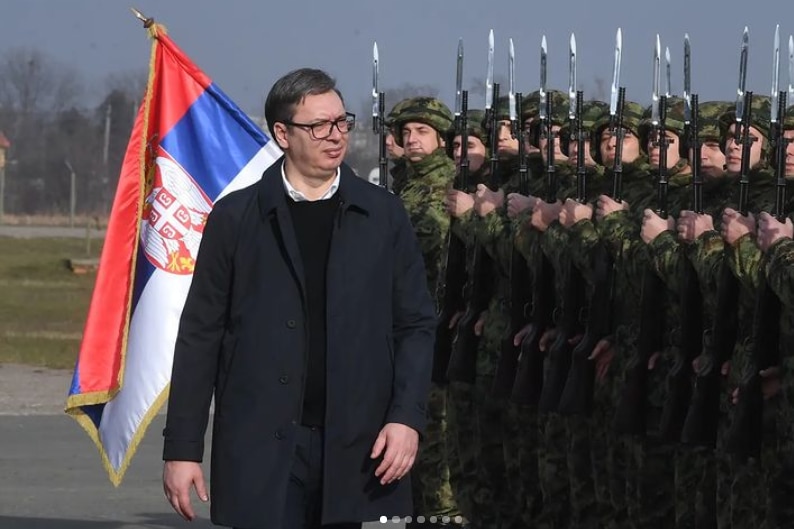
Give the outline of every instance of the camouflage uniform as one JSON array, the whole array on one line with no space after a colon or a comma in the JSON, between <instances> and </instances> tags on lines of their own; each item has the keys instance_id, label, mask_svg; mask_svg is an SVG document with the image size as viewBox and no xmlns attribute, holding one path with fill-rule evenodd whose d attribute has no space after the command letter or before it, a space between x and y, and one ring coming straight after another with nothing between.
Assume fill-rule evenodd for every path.
<instances>
[{"instance_id":1,"label":"camouflage uniform","mask_svg":"<svg viewBox=\"0 0 794 529\"><path fill-rule=\"evenodd\" d=\"M594 436L601 438L600 446L606 448L607 454L593 454L596 489L604 500L608 497L613 507L613 527L626 527L630 513L635 513L638 508L636 491L628 488L627 475L631 454L630 437L612 430L614 412L621 397L625 380L632 361L636 361L636 345L638 329L636 302L640 297L640 282L648 261L647 251L638 235L643 209L650 204L655 192L648 178L649 167L645 158L641 156L633 162L623 164L623 199L631 205L631 211L619 211L606 216L595 224L596 231L590 236L599 238L613 261L613 293L611 304L613 333L611 339L615 354L604 382L596 384L593 416L596 428L605 428L610 431L594 432ZM624 108L624 126L638 137L638 129L642 116L642 108L636 103L626 102ZM595 139L600 139L608 124L608 116L595 124ZM601 161L598 140L591 143L596 161ZM611 181L615 178L611 167L606 169L606 180ZM610 307L594 307L590 310L609 310Z\"/></svg>"},{"instance_id":2,"label":"camouflage uniform","mask_svg":"<svg viewBox=\"0 0 794 529\"><path fill-rule=\"evenodd\" d=\"M479 447L476 425L472 418L474 414L473 391L471 385L451 380L448 385L447 419L448 451L450 470L450 483L457 503L465 518L471 521L474 517L473 497L477 489L477 463L479 459ZM472 222L476 221L472 211L464 220L455 221L452 225L453 233L464 241L467 251L467 263L471 263L474 251ZM482 110L470 109L467 114L467 130L469 135L478 138L485 146L488 142L487 133L481 124L485 114ZM485 162L476 172L469 173L465 190L457 175L456 180L456 188L472 194L478 184L487 181L489 165ZM453 154L453 141L458 131L450 130L447 139L447 153L451 158ZM472 267L467 266L469 274Z\"/></svg>"},{"instance_id":3,"label":"camouflage uniform","mask_svg":"<svg viewBox=\"0 0 794 529\"><path fill-rule=\"evenodd\" d=\"M635 495L629 501L636 508L630 514L634 523L642 528L671 527L675 524L675 467L669 463L675 456L675 444L661 437L660 427L663 408L668 396L668 376L671 372L680 346L680 308L678 302L682 255L674 231L665 231L647 246L650 268L644 273L656 275L662 283L657 299L650 301L659 308L658 314L662 324L658 351L654 351L655 356L654 369L648 370L644 396L645 423L642 427L646 434L628 438L632 453L628 475L627 489ZM668 178L666 210L669 216L676 217L689 199L691 176L687 160L683 158L667 171ZM674 146L678 150L683 140L683 99L669 98L665 129L676 134ZM652 135L657 134L651 121L651 107L639 127L640 146L647 153L649 141L657 141ZM658 166L652 166L648 181L658 180ZM651 208L658 210L659 204L654 201Z\"/></svg>"},{"instance_id":4,"label":"camouflage uniform","mask_svg":"<svg viewBox=\"0 0 794 529\"><path fill-rule=\"evenodd\" d=\"M729 247L724 244L717 230L703 234L695 243L693 261L701 281L701 289L705 285L715 285L715 292L719 282L719 272L723 263L730 268L739 284L737 331L736 343L730 358L731 367L721 395L719 425L717 434L716 461L717 472L716 503L717 523L720 528L757 526L762 522L764 501L763 474L757 460L745 462L737 460L728 446L734 407L730 401L732 391L752 367L751 358L751 327L754 301L756 297L760 254L751 236L744 237ZM762 162L750 171L750 198L748 209L753 212L765 207L772 181L762 155ZM761 130L764 152L766 152L769 121L769 100L757 96L753 102L753 126ZM735 176L730 180L726 179L731 196L726 204L735 208L738 201L739 189ZM733 112L728 112L720 118L721 135L724 143L729 125L733 123ZM704 357L704 365L715 365L714 358ZM714 318L720 317L719 307L715 307ZM721 208L716 213L715 226L722 212Z\"/></svg>"},{"instance_id":5,"label":"camouflage uniform","mask_svg":"<svg viewBox=\"0 0 794 529\"><path fill-rule=\"evenodd\" d=\"M450 220L444 206L444 198L453 181L455 172L454 164L442 147L418 161L406 161L413 176L400 190L400 196L405 205L417 235L425 262L429 287L436 296L437 306L441 298L439 294L443 277ZM447 448L446 422L447 392L444 386L433 384L429 395L427 427L412 475L415 512L417 516L455 517L462 515L452 494ZM405 124L416 122L424 123L433 127L441 137L446 134L452 123L451 111L441 102L432 98L414 98L403 106L392 125L400 134L398 144L402 144L401 130Z\"/></svg>"}]
</instances>

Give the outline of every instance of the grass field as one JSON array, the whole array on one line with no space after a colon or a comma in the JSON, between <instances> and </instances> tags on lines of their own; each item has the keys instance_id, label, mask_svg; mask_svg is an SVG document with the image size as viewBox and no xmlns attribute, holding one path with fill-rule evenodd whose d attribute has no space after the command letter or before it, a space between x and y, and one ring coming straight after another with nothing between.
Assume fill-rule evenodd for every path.
<instances>
[{"instance_id":1,"label":"grass field","mask_svg":"<svg viewBox=\"0 0 794 529\"><path fill-rule=\"evenodd\" d=\"M8 362L57 368L72 369L77 355L96 274L76 275L68 267L69 258L86 258L86 243L80 239L17 239L0 237L0 363ZM101 248L101 241L92 241L92 257L97 257Z\"/></svg>"}]
</instances>

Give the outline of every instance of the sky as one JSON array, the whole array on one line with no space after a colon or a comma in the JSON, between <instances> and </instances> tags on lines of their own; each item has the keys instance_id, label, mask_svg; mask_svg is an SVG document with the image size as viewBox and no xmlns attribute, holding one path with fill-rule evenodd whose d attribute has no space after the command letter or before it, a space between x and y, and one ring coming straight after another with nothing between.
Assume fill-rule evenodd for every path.
<instances>
[{"instance_id":1,"label":"sky","mask_svg":"<svg viewBox=\"0 0 794 529\"><path fill-rule=\"evenodd\" d=\"M350 109L359 110L371 92L372 44L377 41L380 54L381 90L408 84L437 86L441 98L450 106L454 103L455 61L458 39L465 41L464 88L477 92L470 80L485 78L488 30L495 30L495 74L506 79L508 39L513 38L516 50L516 90L528 93L539 87L539 53L542 34L548 39L548 87L567 90L569 33L575 32L578 45L578 80L586 99L595 96L596 78L602 78L607 89L611 81L615 32L621 26L623 34L622 84L627 90L627 98L647 105L651 94L653 48L657 32L672 54L672 93L682 93L683 34L689 33L692 47L692 89L702 100L735 99L742 29L749 27L750 43L747 89L767 95L771 92L773 35L776 23L781 25L781 86L788 84L787 46L789 34L794 33L794 0L663 0L576 0L560 1L516 0L333 0L126 0L3 0L0 6L0 53L16 47L35 47L56 61L77 69L88 81L84 101L97 102L102 96L103 80L108 74L147 70L150 44L142 25L129 11L132 6L165 25L172 39L247 113L260 116L268 89L280 76L293 69L306 66L322 68L335 77ZM470 97L470 108L483 106L481 91ZM397 101L386 101L387 109Z\"/></svg>"}]
</instances>

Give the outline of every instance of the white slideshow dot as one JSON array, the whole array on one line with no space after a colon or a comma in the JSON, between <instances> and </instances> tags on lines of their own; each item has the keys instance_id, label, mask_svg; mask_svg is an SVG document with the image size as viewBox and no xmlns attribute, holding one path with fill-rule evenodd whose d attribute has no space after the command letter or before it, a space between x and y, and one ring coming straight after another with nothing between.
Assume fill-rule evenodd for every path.
<instances>
[{"instance_id":1,"label":"white slideshow dot","mask_svg":"<svg viewBox=\"0 0 794 529\"><path fill-rule=\"evenodd\" d=\"M380 516L379 521L383 524L387 523L388 519L386 516Z\"/></svg>"}]
</instances>

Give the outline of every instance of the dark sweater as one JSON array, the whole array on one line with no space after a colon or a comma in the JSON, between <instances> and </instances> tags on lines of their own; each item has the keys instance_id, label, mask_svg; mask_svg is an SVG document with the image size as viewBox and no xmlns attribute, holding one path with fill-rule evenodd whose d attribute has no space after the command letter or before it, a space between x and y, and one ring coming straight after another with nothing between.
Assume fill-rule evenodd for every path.
<instances>
[{"instance_id":1,"label":"dark sweater","mask_svg":"<svg viewBox=\"0 0 794 529\"><path fill-rule=\"evenodd\" d=\"M287 196L287 200L303 264L307 323L306 328L308 341L305 356L304 398L301 423L305 426L313 426L322 427L324 423L326 398L326 353L327 349L326 308L326 273L334 220L340 203L339 194L335 193L330 199L324 200L296 202Z\"/></svg>"}]
</instances>

